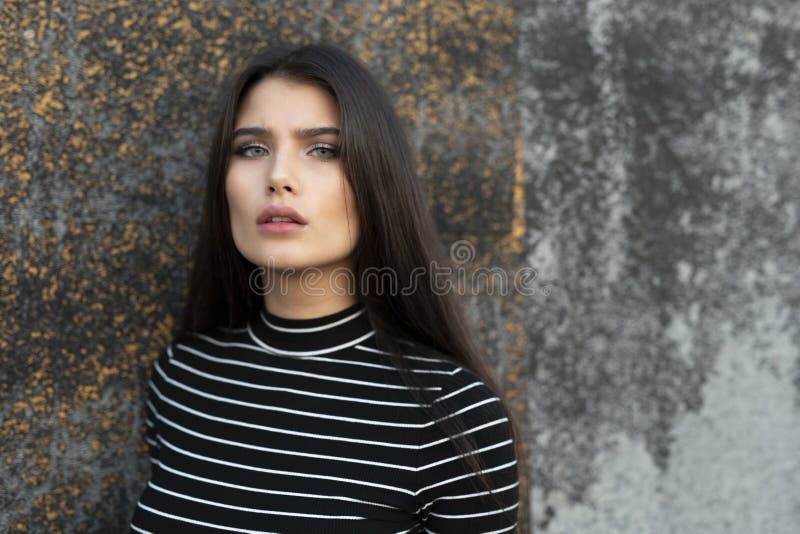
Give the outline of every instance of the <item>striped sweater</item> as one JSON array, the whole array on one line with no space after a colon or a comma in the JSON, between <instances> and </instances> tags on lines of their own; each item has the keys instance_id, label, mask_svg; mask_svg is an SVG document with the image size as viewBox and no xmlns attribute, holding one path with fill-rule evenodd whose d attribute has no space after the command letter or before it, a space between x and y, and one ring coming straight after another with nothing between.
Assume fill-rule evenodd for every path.
<instances>
[{"instance_id":1,"label":"striped sweater","mask_svg":"<svg viewBox=\"0 0 800 534\"><path fill-rule=\"evenodd\" d=\"M405 354L417 386L408 386L375 343L375 333L361 302L336 313L313 319L285 319L263 310L242 329L218 329L170 344L153 364L146 400L146 438L150 453L152 475L138 501L130 525L131 532L384 533L433 533L514 532L519 494L517 465L509 424L496 395L469 371L448 360L419 354ZM472 440L490 486L491 494L461 458L457 449L409 391L410 387L426 388L448 416L460 418L466 436Z\"/></svg>"}]
</instances>

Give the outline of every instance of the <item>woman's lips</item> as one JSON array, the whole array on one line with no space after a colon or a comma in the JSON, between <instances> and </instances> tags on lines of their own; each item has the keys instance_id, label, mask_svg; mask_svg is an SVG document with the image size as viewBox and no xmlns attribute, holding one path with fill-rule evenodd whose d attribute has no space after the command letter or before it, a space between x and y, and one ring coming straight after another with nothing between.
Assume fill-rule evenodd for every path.
<instances>
[{"instance_id":1,"label":"woman's lips","mask_svg":"<svg viewBox=\"0 0 800 534\"><path fill-rule=\"evenodd\" d=\"M258 231L265 234L278 234L299 232L305 229L307 225L294 222L265 222L267 223L258 224Z\"/></svg>"},{"instance_id":2,"label":"woman's lips","mask_svg":"<svg viewBox=\"0 0 800 534\"><path fill-rule=\"evenodd\" d=\"M292 219L293 222L301 224L306 224L307 222L295 209L289 206L273 204L266 207L260 212L257 218L257 224L261 224L268 223L273 218L287 218Z\"/></svg>"},{"instance_id":3,"label":"woman's lips","mask_svg":"<svg viewBox=\"0 0 800 534\"><path fill-rule=\"evenodd\" d=\"M278 234L293 233L301 231L306 227L307 221L293 208L289 206L273 204L268 206L261 211L257 218L257 226L260 233L267 234ZM291 221L278 221L272 222L272 218L291 219Z\"/></svg>"}]
</instances>

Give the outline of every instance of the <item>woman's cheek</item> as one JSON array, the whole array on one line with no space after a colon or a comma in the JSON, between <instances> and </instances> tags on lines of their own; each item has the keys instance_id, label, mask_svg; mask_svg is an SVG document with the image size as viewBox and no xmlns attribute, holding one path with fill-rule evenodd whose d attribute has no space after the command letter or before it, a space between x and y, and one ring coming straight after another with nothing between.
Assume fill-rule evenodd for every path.
<instances>
[{"instance_id":1,"label":"woman's cheek","mask_svg":"<svg viewBox=\"0 0 800 534\"><path fill-rule=\"evenodd\" d=\"M243 227L246 216L244 209L246 205L246 193L241 186L241 182L237 180L235 175L226 177L225 186L225 190L229 208L229 215L232 232L236 241Z\"/></svg>"},{"instance_id":2,"label":"woman's cheek","mask_svg":"<svg viewBox=\"0 0 800 534\"><path fill-rule=\"evenodd\" d=\"M244 202L247 197L247 192L243 186L244 182L241 180L235 175L229 175L226 179L226 193L232 214L237 219L243 215L242 210L244 206Z\"/></svg>"}]
</instances>

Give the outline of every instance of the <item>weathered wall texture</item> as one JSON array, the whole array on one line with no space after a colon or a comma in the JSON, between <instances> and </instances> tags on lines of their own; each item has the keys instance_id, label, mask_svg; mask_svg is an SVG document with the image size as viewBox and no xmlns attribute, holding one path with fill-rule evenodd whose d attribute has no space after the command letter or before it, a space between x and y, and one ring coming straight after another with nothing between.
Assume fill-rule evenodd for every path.
<instances>
[{"instance_id":1,"label":"weathered wall texture","mask_svg":"<svg viewBox=\"0 0 800 534\"><path fill-rule=\"evenodd\" d=\"M532 424L532 510L537 533L800 533L800 231L800 4L793 0L566 0L522 3L519 14L519 108L523 114L527 258L555 288L545 306L525 310L530 341L529 420Z\"/></svg>"},{"instance_id":2,"label":"weathered wall texture","mask_svg":"<svg viewBox=\"0 0 800 534\"><path fill-rule=\"evenodd\" d=\"M195 226L199 216L203 168L218 87L251 53L279 40L299 42L323 38L347 47L370 65L394 98L419 152L419 166L440 224L451 235L486 242L481 261L521 262L523 214L519 201L515 222L508 215L514 201L514 184L521 184L515 101L516 22L513 8L503 2L295 2L177 2L48 2L20 1L0 3L0 174L0 207L2 294L0 351L1 383L0 531L114 532L124 530L148 469L142 437L141 398L149 364L166 342L180 310ZM511 336L490 340L490 354L506 373L505 384L520 419L524 420L524 355ZM498 310L491 327L514 329L514 323Z\"/></svg>"},{"instance_id":3,"label":"weathered wall texture","mask_svg":"<svg viewBox=\"0 0 800 534\"><path fill-rule=\"evenodd\" d=\"M177 321L202 190L202 173L217 87L250 53L279 39L297 42L325 38L351 49L380 77L395 100L419 153L419 167L447 242L469 239L454 250L454 260L467 267L494 267L512 274L530 266L539 272L534 295L483 290L466 298L526 439L520 533L795 533L800 527L800 241L798 227L800 205L800 6L793 0L539 0L535 1L199 2L0 2L0 232L0 532L114 532L124 530L146 473L140 401L148 367Z\"/></svg>"}]
</instances>

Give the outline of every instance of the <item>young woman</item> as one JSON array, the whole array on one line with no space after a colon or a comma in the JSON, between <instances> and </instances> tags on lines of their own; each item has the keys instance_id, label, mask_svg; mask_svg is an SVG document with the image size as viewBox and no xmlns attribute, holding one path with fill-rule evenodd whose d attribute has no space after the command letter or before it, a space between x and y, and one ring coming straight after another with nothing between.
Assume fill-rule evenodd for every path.
<instances>
[{"instance_id":1,"label":"young woman","mask_svg":"<svg viewBox=\"0 0 800 534\"><path fill-rule=\"evenodd\" d=\"M342 50L325 44L275 48L254 58L229 87L211 149L203 214L182 328L154 364L147 394L146 438L150 448L152 476L137 504L130 528L135 532L273 532L332 533L434 532L439 533L511 532L515 529L519 492L513 427L459 306L458 296L433 282L443 251L416 174L413 154L389 99L361 64Z\"/></svg>"}]
</instances>

